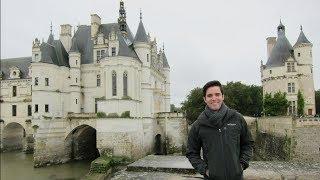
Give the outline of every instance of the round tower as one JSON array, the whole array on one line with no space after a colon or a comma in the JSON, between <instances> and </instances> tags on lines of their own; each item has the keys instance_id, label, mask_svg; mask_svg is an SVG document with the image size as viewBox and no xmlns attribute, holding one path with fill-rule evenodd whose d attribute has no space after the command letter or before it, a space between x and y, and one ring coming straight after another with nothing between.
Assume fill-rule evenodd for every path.
<instances>
[{"instance_id":1,"label":"round tower","mask_svg":"<svg viewBox=\"0 0 320 180\"><path fill-rule=\"evenodd\" d=\"M299 65L297 70L299 75L299 77L298 77L300 89L303 95L305 103L305 107L304 112L307 115L315 115L315 97L313 75L313 69L312 50L313 44L307 39L303 31L302 26L300 26L300 33L298 38L297 41L293 47L294 49L294 55L296 60Z\"/></svg>"},{"instance_id":2,"label":"round tower","mask_svg":"<svg viewBox=\"0 0 320 180\"><path fill-rule=\"evenodd\" d=\"M70 111L76 113L80 113L81 111L81 77L80 66L81 62L80 61L81 55L78 49L76 40L75 36L74 38L73 36L71 49L69 53L70 75Z\"/></svg>"}]
</instances>

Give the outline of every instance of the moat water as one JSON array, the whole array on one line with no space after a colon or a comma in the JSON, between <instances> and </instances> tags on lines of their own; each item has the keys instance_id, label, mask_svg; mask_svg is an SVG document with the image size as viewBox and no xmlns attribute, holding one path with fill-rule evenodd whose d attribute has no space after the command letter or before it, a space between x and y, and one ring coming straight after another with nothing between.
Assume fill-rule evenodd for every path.
<instances>
[{"instance_id":1,"label":"moat water","mask_svg":"<svg viewBox=\"0 0 320 180\"><path fill-rule=\"evenodd\" d=\"M78 161L70 162L65 164L49 166L40 168L33 168L33 154L26 154L22 152L6 152L4 153L0 153L1 157L1 167L0 165L1 173L1 180L75 180L80 179L85 176L88 172L90 167L90 161Z\"/></svg>"}]
</instances>

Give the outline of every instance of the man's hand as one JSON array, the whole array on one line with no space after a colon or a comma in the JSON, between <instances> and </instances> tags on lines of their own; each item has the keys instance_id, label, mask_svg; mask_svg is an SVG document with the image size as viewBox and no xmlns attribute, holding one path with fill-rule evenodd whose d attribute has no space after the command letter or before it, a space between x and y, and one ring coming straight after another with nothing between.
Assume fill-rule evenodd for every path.
<instances>
[{"instance_id":1,"label":"man's hand","mask_svg":"<svg viewBox=\"0 0 320 180\"><path fill-rule=\"evenodd\" d=\"M209 178L209 169L207 169L205 173L207 177L208 176Z\"/></svg>"}]
</instances>

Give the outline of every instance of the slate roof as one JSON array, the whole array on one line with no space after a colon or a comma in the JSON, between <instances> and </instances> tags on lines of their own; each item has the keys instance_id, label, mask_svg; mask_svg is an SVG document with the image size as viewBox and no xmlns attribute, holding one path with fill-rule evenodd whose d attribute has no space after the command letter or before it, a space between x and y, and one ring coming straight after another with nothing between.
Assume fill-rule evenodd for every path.
<instances>
[{"instance_id":1,"label":"slate roof","mask_svg":"<svg viewBox=\"0 0 320 180\"><path fill-rule=\"evenodd\" d=\"M293 48L289 41L288 40L285 35L284 30L279 30L278 33L278 37L276 42L271 52L267 62L266 64L266 68L277 67L283 66L285 61L290 57L292 57L294 60L293 52Z\"/></svg>"},{"instance_id":2,"label":"slate roof","mask_svg":"<svg viewBox=\"0 0 320 180\"><path fill-rule=\"evenodd\" d=\"M65 49L63 45L60 40L49 40L48 41L46 44L45 42L40 45L41 57L40 62L45 63L54 64L59 66L63 66L70 67L69 64L69 59L68 54ZM50 37L48 38L50 39ZM51 34L50 35L51 37Z\"/></svg>"},{"instance_id":3,"label":"slate roof","mask_svg":"<svg viewBox=\"0 0 320 180\"><path fill-rule=\"evenodd\" d=\"M28 76L29 66L31 65L32 57L21 57L19 58L15 58L1 59L1 66L0 70L3 74L1 75L3 75L2 79L9 79L10 77L10 72L9 68L14 67L20 68L19 69L21 73L21 77L22 79L29 78Z\"/></svg>"},{"instance_id":4,"label":"slate roof","mask_svg":"<svg viewBox=\"0 0 320 180\"><path fill-rule=\"evenodd\" d=\"M145 30L144 26L142 22L142 20L140 20L136 35L135 34L135 38L134 41L137 42L144 42L148 43L148 37Z\"/></svg>"},{"instance_id":5,"label":"slate roof","mask_svg":"<svg viewBox=\"0 0 320 180\"><path fill-rule=\"evenodd\" d=\"M170 68L170 67L167 60L165 53L164 51L163 54L163 68Z\"/></svg>"},{"instance_id":6,"label":"slate roof","mask_svg":"<svg viewBox=\"0 0 320 180\"><path fill-rule=\"evenodd\" d=\"M127 36L122 35L122 33L120 32L118 23L110 23L108 24L101 24L99 27L98 32L103 33L104 37L108 37L112 30L113 28L115 31L119 41L119 51L118 55L123 56L136 58L139 62L141 62L136 53L134 49L132 44L133 40L133 36L130 30L127 25ZM81 64L88 64L93 63L93 42L91 39L91 26L81 25L76 32L73 38L76 38L75 42L79 51L81 54Z\"/></svg>"},{"instance_id":7,"label":"slate roof","mask_svg":"<svg viewBox=\"0 0 320 180\"><path fill-rule=\"evenodd\" d=\"M79 51L76 41L76 37L74 36L71 41L72 41L72 44L69 52L79 52Z\"/></svg>"},{"instance_id":8,"label":"slate roof","mask_svg":"<svg viewBox=\"0 0 320 180\"><path fill-rule=\"evenodd\" d=\"M304 43L307 44L311 44L311 43L306 37L303 31L302 32L302 27L298 38L296 43L295 43L294 47Z\"/></svg>"}]
</instances>

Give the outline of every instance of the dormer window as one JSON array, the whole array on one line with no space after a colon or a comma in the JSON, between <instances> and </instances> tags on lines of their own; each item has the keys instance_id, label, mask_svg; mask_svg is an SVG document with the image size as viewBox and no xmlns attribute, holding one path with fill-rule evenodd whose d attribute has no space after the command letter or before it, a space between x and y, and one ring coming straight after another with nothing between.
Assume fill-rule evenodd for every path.
<instances>
[{"instance_id":1,"label":"dormer window","mask_svg":"<svg viewBox=\"0 0 320 180\"><path fill-rule=\"evenodd\" d=\"M11 67L10 70L10 77L11 79L15 79L20 78L20 70L16 67Z\"/></svg>"},{"instance_id":2,"label":"dormer window","mask_svg":"<svg viewBox=\"0 0 320 180\"><path fill-rule=\"evenodd\" d=\"M97 63L99 63L101 58L103 58L105 56L105 52L107 51L104 50L97 50L96 59L97 57Z\"/></svg>"},{"instance_id":3,"label":"dormer window","mask_svg":"<svg viewBox=\"0 0 320 180\"><path fill-rule=\"evenodd\" d=\"M98 34L97 43L98 44L104 44L104 40L103 33L99 33L101 34Z\"/></svg>"}]
</instances>

